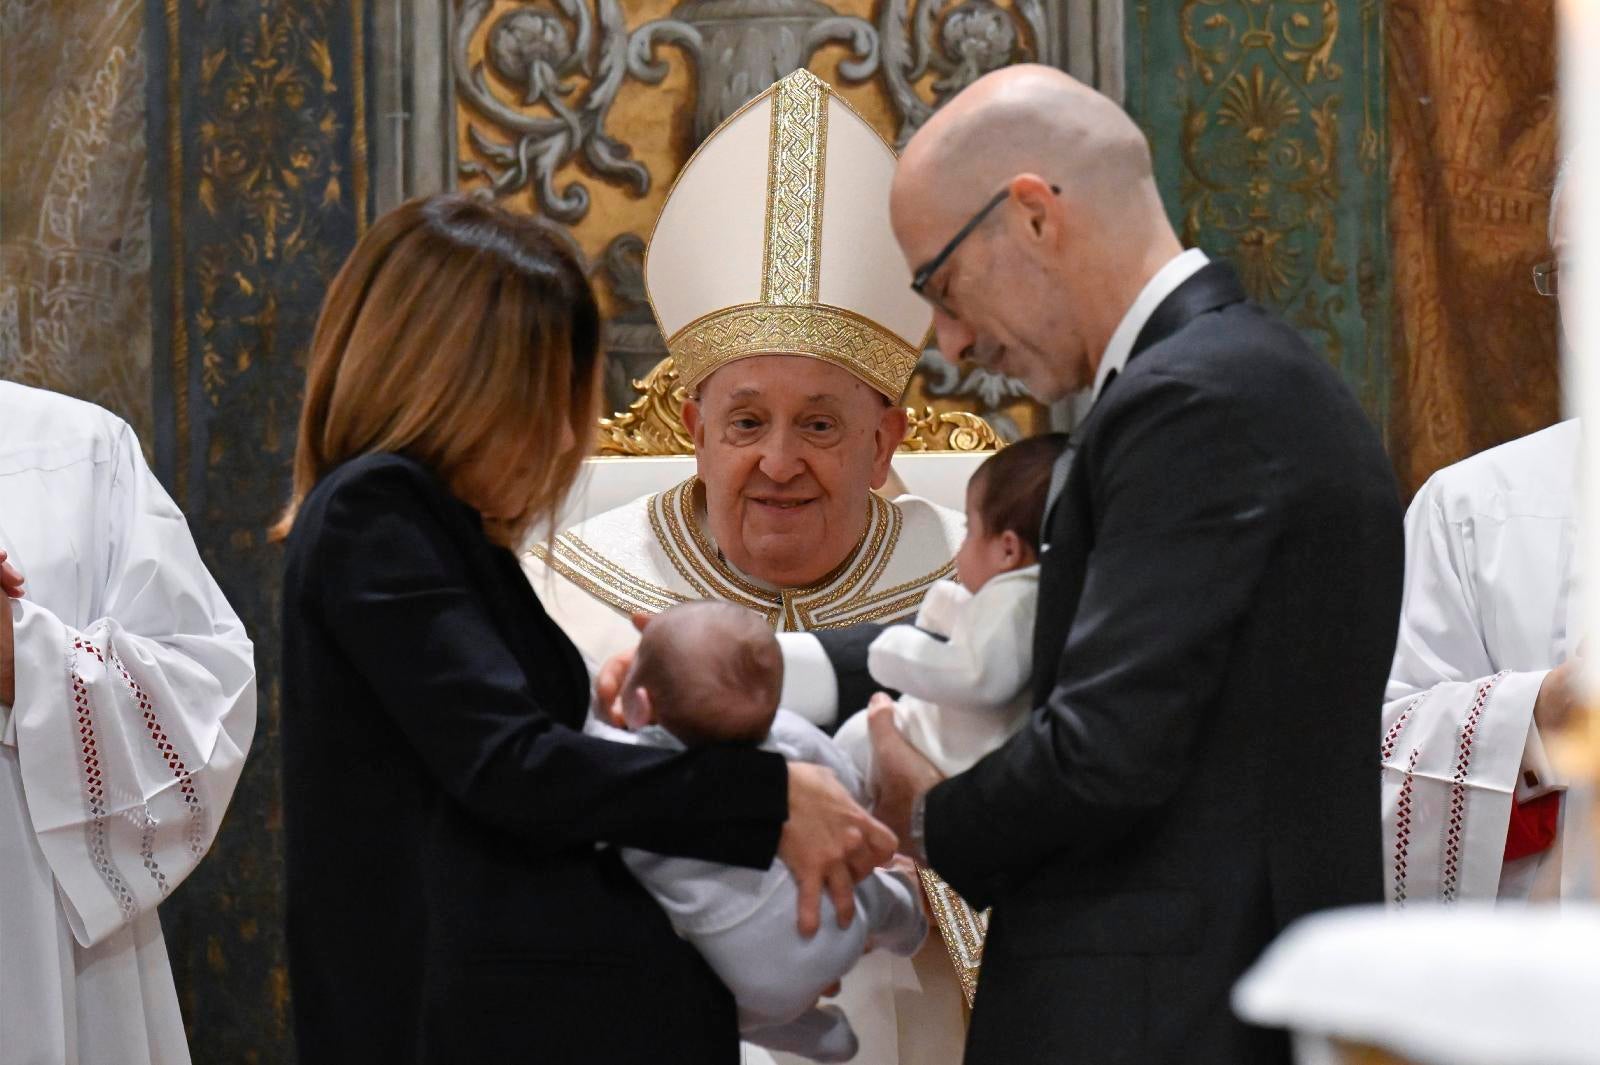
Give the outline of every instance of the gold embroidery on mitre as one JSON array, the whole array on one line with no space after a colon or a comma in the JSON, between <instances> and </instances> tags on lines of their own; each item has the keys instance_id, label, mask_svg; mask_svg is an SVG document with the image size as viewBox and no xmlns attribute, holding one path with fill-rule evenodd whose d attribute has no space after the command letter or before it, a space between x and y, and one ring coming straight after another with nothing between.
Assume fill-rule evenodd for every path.
<instances>
[{"instance_id":1,"label":"gold embroidery on mitre","mask_svg":"<svg viewBox=\"0 0 1600 1065\"><path fill-rule=\"evenodd\" d=\"M840 366L894 402L902 395L918 362L919 352L896 334L853 312L824 305L778 307L762 304L744 304L718 310L693 321L668 340L668 348L684 386L691 391L714 370L737 359L764 354L796 354L815 358Z\"/></svg>"},{"instance_id":2,"label":"gold embroidery on mitre","mask_svg":"<svg viewBox=\"0 0 1600 1065\"><path fill-rule=\"evenodd\" d=\"M776 305L815 304L819 287L829 87L820 79L802 68L775 84L772 100L761 302Z\"/></svg>"}]
</instances>

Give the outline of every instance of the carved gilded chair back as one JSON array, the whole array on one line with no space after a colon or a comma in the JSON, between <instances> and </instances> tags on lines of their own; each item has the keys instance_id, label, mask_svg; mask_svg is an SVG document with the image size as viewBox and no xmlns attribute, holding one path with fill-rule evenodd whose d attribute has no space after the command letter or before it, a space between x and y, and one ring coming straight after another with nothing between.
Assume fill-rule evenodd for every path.
<instances>
[{"instance_id":1,"label":"carved gilded chair back","mask_svg":"<svg viewBox=\"0 0 1600 1065\"><path fill-rule=\"evenodd\" d=\"M640 395L626 409L600 419L596 455L626 457L689 455L695 450L680 413L686 396L670 356L661 360L644 378L633 382ZM899 450L906 452L979 452L996 450L1004 445L991 426L979 415L963 411L939 411L927 406L920 412L908 407L908 430Z\"/></svg>"}]
</instances>

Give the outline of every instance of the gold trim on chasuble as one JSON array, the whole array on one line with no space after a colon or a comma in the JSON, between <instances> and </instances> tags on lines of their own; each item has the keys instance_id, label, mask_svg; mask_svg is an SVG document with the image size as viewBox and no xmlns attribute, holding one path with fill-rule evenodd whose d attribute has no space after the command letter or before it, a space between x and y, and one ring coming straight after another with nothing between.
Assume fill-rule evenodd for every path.
<instances>
[{"instance_id":1,"label":"gold trim on chasuble","mask_svg":"<svg viewBox=\"0 0 1600 1065\"><path fill-rule=\"evenodd\" d=\"M991 911L978 912L932 869L919 864L916 868L932 915L958 977L968 1008L973 1005Z\"/></svg>"},{"instance_id":2,"label":"gold trim on chasuble","mask_svg":"<svg viewBox=\"0 0 1600 1065\"><path fill-rule=\"evenodd\" d=\"M655 540L693 594L686 594L659 586L609 560L571 531L557 536L552 549L536 544L531 552L561 576L620 612L658 613L674 605L701 599L718 599L761 613L778 632L834 629L862 622L890 622L913 616L929 585L953 573L953 560L922 576L888 589L872 591L893 557L904 521L900 508L873 493L867 531L849 559L831 576L813 586L793 589L770 589L758 585L726 563L700 523L699 481L692 478L645 501Z\"/></svg>"}]
</instances>

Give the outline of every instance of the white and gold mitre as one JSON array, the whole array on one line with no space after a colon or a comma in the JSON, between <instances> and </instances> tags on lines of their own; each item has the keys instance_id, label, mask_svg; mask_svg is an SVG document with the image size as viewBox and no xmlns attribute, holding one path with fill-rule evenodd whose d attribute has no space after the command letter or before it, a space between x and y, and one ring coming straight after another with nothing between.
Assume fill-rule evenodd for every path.
<instances>
[{"instance_id":1,"label":"white and gold mitre","mask_svg":"<svg viewBox=\"0 0 1600 1065\"><path fill-rule=\"evenodd\" d=\"M898 403L912 375L931 321L930 307L910 289L910 273L895 242L887 216L895 156L887 142L822 80L801 68L773 85L720 125L688 161L668 195L649 245L644 271L648 295L682 383L691 390L719 366L753 355L783 353L819 358L846 369L892 401Z\"/></svg>"}]
</instances>

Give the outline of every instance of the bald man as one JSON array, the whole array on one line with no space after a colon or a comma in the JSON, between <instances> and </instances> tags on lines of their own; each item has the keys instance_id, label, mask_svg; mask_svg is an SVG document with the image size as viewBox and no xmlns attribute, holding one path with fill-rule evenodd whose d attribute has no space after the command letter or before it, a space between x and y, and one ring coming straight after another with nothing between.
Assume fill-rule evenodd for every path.
<instances>
[{"instance_id":1,"label":"bald man","mask_svg":"<svg viewBox=\"0 0 1600 1065\"><path fill-rule=\"evenodd\" d=\"M1112 102L1049 68L1013 67L981 79L931 119L906 148L892 189L892 223L948 357L1017 376L1045 403L1087 388L1095 400L1056 473L1046 525L1034 650L1033 711L1021 732L969 771L945 781L904 742L881 705L870 717L884 789L877 812L975 907L994 907L965 1058L968 1065L1288 1062L1285 1039L1233 1020L1228 988L1285 923L1314 909L1381 900L1378 776L1371 751L1397 628L1403 548L1399 495L1376 431L1324 357L1244 293L1233 270L1181 245L1162 209L1143 136ZM861 632L821 636L850 710Z\"/></svg>"}]
</instances>

